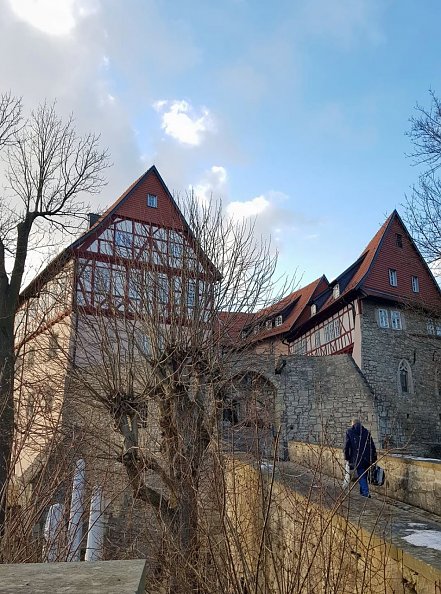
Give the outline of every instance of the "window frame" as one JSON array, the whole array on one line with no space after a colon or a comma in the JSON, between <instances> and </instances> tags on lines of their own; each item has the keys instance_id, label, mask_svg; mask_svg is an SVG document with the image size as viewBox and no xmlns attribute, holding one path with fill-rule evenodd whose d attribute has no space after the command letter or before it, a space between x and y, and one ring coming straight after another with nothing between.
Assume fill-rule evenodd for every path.
<instances>
[{"instance_id":1,"label":"window frame","mask_svg":"<svg viewBox=\"0 0 441 594\"><path fill-rule=\"evenodd\" d=\"M399 286L398 285L398 281L397 270L395 269L389 268L388 270L389 278L389 282L390 286L395 287Z\"/></svg>"},{"instance_id":2,"label":"window frame","mask_svg":"<svg viewBox=\"0 0 441 594\"><path fill-rule=\"evenodd\" d=\"M418 276L416 276L412 275L411 280L412 289L413 293L420 293L419 280Z\"/></svg>"},{"instance_id":3,"label":"window frame","mask_svg":"<svg viewBox=\"0 0 441 594\"><path fill-rule=\"evenodd\" d=\"M279 315L275 317L275 327L281 326L283 323L283 316L281 315Z\"/></svg>"},{"instance_id":4,"label":"window frame","mask_svg":"<svg viewBox=\"0 0 441 594\"><path fill-rule=\"evenodd\" d=\"M389 317L389 312L387 309L383 308L378 308L378 324L380 328L390 328ZM385 324L382 323L382 320L385 320ZM382 312L384 313L384 317L382 317Z\"/></svg>"},{"instance_id":5,"label":"window frame","mask_svg":"<svg viewBox=\"0 0 441 594\"><path fill-rule=\"evenodd\" d=\"M403 322L401 312L398 310L391 310L390 312L391 324L391 328L398 331L403 330ZM396 324L397 320L400 323Z\"/></svg>"},{"instance_id":6,"label":"window frame","mask_svg":"<svg viewBox=\"0 0 441 594\"><path fill-rule=\"evenodd\" d=\"M158 203L158 199L157 195L148 193L146 203L147 203L147 207L152 208L157 208Z\"/></svg>"}]
</instances>

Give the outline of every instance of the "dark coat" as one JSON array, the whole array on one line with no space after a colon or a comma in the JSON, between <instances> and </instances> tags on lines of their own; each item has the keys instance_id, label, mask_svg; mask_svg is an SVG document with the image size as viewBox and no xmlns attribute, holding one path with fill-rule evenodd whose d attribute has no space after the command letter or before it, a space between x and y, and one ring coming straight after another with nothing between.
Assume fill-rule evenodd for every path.
<instances>
[{"instance_id":1,"label":"dark coat","mask_svg":"<svg viewBox=\"0 0 441 594\"><path fill-rule=\"evenodd\" d=\"M370 432L359 423L357 423L347 430L344 451L345 460L349 462L351 468L357 468L359 465L367 467L374 463L377 459L377 455L375 445L370 433Z\"/></svg>"}]
</instances>

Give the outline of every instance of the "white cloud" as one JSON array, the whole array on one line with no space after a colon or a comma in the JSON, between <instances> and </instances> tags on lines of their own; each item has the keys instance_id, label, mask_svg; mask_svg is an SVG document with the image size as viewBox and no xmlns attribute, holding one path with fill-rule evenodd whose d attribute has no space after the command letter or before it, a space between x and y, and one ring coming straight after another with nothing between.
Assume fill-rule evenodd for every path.
<instances>
[{"instance_id":1,"label":"white cloud","mask_svg":"<svg viewBox=\"0 0 441 594\"><path fill-rule=\"evenodd\" d=\"M188 101L182 100L158 100L153 105L154 109L161 114L161 126L165 133L179 142L185 144L192 146L197 146L201 144L205 135L209 132L215 131L214 121L210 112L206 107L202 107L198 115L194 109Z\"/></svg>"},{"instance_id":2,"label":"white cloud","mask_svg":"<svg viewBox=\"0 0 441 594\"><path fill-rule=\"evenodd\" d=\"M199 183L193 186L190 186L190 190L194 193L195 197L203 204L208 204L212 196L218 199L222 199L225 196L227 179L228 178L227 171L223 166L212 166L210 170L205 173Z\"/></svg>"},{"instance_id":3,"label":"white cloud","mask_svg":"<svg viewBox=\"0 0 441 594\"><path fill-rule=\"evenodd\" d=\"M239 220L245 218L253 217L261 214L270 207L270 202L263 194L250 200L242 202L237 201L235 202L230 202L226 208L227 215L234 220Z\"/></svg>"},{"instance_id":4,"label":"white cloud","mask_svg":"<svg viewBox=\"0 0 441 594\"><path fill-rule=\"evenodd\" d=\"M13 13L21 20L27 23L33 27L49 35L62 36L71 33L77 23L78 19L94 14L99 9L99 4L98 0L8 0Z\"/></svg>"}]
</instances>

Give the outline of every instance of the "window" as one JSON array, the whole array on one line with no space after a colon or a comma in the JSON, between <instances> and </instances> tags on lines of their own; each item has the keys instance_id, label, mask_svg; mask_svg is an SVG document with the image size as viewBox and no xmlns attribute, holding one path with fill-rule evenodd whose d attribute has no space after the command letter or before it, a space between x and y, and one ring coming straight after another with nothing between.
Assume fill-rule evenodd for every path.
<instances>
[{"instance_id":1,"label":"window","mask_svg":"<svg viewBox=\"0 0 441 594\"><path fill-rule=\"evenodd\" d=\"M315 339L315 347L320 347L320 332L321 331L317 330L314 335Z\"/></svg>"},{"instance_id":2,"label":"window","mask_svg":"<svg viewBox=\"0 0 441 594\"><path fill-rule=\"evenodd\" d=\"M291 349L291 353L297 355L302 355L306 354L306 338L302 337L304 338L299 339L295 342L293 344Z\"/></svg>"},{"instance_id":3,"label":"window","mask_svg":"<svg viewBox=\"0 0 441 594\"><path fill-rule=\"evenodd\" d=\"M193 279L189 279L187 285L187 303L188 307L194 307L195 303L196 287L196 281Z\"/></svg>"},{"instance_id":4,"label":"window","mask_svg":"<svg viewBox=\"0 0 441 594\"><path fill-rule=\"evenodd\" d=\"M58 342L58 337L57 333L49 336L48 351L48 356L51 360L57 356Z\"/></svg>"},{"instance_id":5,"label":"window","mask_svg":"<svg viewBox=\"0 0 441 594\"><path fill-rule=\"evenodd\" d=\"M390 285L396 287L397 285L397 271L394 269L389 269L389 281Z\"/></svg>"},{"instance_id":6,"label":"window","mask_svg":"<svg viewBox=\"0 0 441 594\"><path fill-rule=\"evenodd\" d=\"M317 307L316 304L312 304L311 307L311 316L314 316L315 315L317 311Z\"/></svg>"},{"instance_id":7,"label":"window","mask_svg":"<svg viewBox=\"0 0 441 594\"><path fill-rule=\"evenodd\" d=\"M157 208L157 196L152 194L148 194L147 197L147 206L153 208Z\"/></svg>"},{"instance_id":8,"label":"window","mask_svg":"<svg viewBox=\"0 0 441 594\"><path fill-rule=\"evenodd\" d=\"M397 233L396 236L396 246L400 248L402 248L403 247L402 234Z\"/></svg>"},{"instance_id":9,"label":"window","mask_svg":"<svg viewBox=\"0 0 441 594\"><path fill-rule=\"evenodd\" d=\"M384 309L379 309L378 312L378 316L379 326L382 328L389 328L389 323L388 310Z\"/></svg>"},{"instance_id":10,"label":"window","mask_svg":"<svg viewBox=\"0 0 441 594\"><path fill-rule=\"evenodd\" d=\"M282 325L283 321L283 317L280 315L275 318L275 325L276 327Z\"/></svg>"},{"instance_id":11,"label":"window","mask_svg":"<svg viewBox=\"0 0 441 594\"><path fill-rule=\"evenodd\" d=\"M437 323L432 319L428 319L427 322L427 330L428 334L439 336L441 336L441 323Z\"/></svg>"},{"instance_id":12,"label":"window","mask_svg":"<svg viewBox=\"0 0 441 594\"><path fill-rule=\"evenodd\" d=\"M28 367L33 367L35 363L35 349L31 348L27 353L26 355L27 363Z\"/></svg>"},{"instance_id":13,"label":"window","mask_svg":"<svg viewBox=\"0 0 441 594\"><path fill-rule=\"evenodd\" d=\"M340 288L338 282L333 288L333 298L336 299L340 296Z\"/></svg>"},{"instance_id":14,"label":"window","mask_svg":"<svg viewBox=\"0 0 441 594\"><path fill-rule=\"evenodd\" d=\"M253 329L253 333L256 334L259 332L259 325L256 325Z\"/></svg>"},{"instance_id":15,"label":"window","mask_svg":"<svg viewBox=\"0 0 441 594\"><path fill-rule=\"evenodd\" d=\"M411 368L409 363L406 359L402 359L399 363L398 370L398 375L397 380L399 393L406 394L413 393L413 381Z\"/></svg>"},{"instance_id":16,"label":"window","mask_svg":"<svg viewBox=\"0 0 441 594\"><path fill-rule=\"evenodd\" d=\"M412 276L412 291L415 293L419 293L419 280L417 276Z\"/></svg>"},{"instance_id":17,"label":"window","mask_svg":"<svg viewBox=\"0 0 441 594\"><path fill-rule=\"evenodd\" d=\"M265 328L268 330L272 328L272 320L267 320L265 324Z\"/></svg>"},{"instance_id":18,"label":"window","mask_svg":"<svg viewBox=\"0 0 441 594\"><path fill-rule=\"evenodd\" d=\"M396 330L400 330L402 329L402 325L401 314L399 311L391 311L391 325L392 329Z\"/></svg>"}]
</instances>

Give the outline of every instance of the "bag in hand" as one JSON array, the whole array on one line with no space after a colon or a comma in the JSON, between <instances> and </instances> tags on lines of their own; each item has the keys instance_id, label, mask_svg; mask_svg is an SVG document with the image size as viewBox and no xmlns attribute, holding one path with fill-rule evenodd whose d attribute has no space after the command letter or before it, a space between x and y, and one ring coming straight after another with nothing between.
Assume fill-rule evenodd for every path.
<instances>
[{"instance_id":1,"label":"bag in hand","mask_svg":"<svg viewBox=\"0 0 441 594\"><path fill-rule=\"evenodd\" d=\"M372 485L377 486L383 486L383 485L385 481L385 472L383 468L378 465L374 465L371 469L369 473L369 481Z\"/></svg>"}]
</instances>

